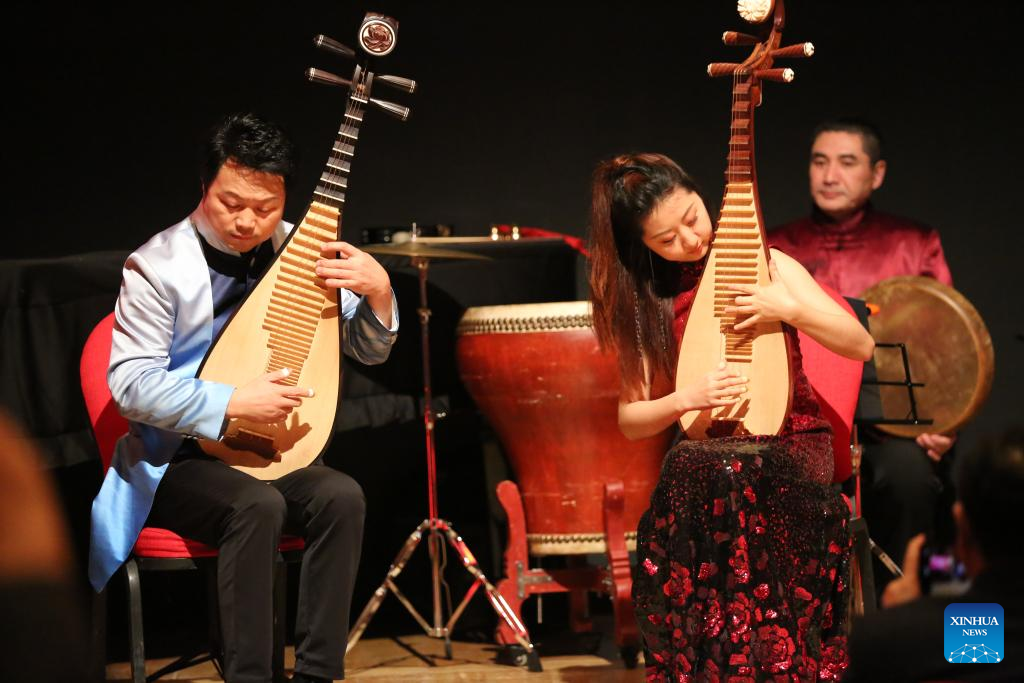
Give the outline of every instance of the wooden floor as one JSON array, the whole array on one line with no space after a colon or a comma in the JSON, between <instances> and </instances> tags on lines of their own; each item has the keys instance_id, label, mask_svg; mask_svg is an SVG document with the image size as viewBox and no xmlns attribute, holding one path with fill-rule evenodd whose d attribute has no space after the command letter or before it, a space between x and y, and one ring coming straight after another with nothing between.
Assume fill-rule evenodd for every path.
<instances>
[{"instance_id":1,"label":"wooden floor","mask_svg":"<svg viewBox=\"0 0 1024 683\"><path fill-rule=\"evenodd\" d=\"M445 659L443 641L422 635L412 635L393 638L363 639L346 658L347 681L427 681L431 683L463 682L591 683L638 683L643 680L642 666L632 670L625 669L621 660L612 661L596 654L564 654L542 657L543 672L531 673L523 669L496 663L497 646L490 644L453 642L453 660ZM160 680L200 683L219 683L221 679L211 663L206 663L168 676ZM109 664L106 671L107 681L130 681L130 666L126 663ZM155 672L171 660L148 660L147 673ZM290 675L294 660L293 648L286 649L286 667Z\"/></svg>"}]
</instances>

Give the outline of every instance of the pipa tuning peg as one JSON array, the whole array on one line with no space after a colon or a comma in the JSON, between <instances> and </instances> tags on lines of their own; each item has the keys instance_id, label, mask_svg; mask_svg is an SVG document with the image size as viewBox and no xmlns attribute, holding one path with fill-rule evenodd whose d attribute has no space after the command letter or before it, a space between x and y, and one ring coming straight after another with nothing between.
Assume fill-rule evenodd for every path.
<instances>
[{"instance_id":1,"label":"pipa tuning peg","mask_svg":"<svg viewBox=\"0 0 1024 683\"><path fill-rule=\"evenodd\" d=\"M350 59L355 57L355 51L351 48L323 34L320 34L314 37L313 42L315 47Z\"/></svg>"},{"instance_id":2,"label":"pipa tuning peg","mask_svg":"<svg viewBox=\"0 0 1024 683\"><path fill-rule=\"evenodd\" d=\"M416 81L407 78L389 75L377 75L373 78L375 82L382 82L395 88L401 90L411 93L415 92L417 85Z\"/></svg>"},{"instance_id":3,"label":"pipa tuning peg","mask_svg":"<svg viewBox=\"0 0 1024 683\"><path fill-rule=\"evenodd\" d=\"M707 68L707 72L709 76L714 77L729 75L735 73L737 69L741 67L741 64L735 63L710 63Z\"/></svg>"},{"instance_id":4,"label":"pipa tuning peg","mask_svg":"<svg viewBox=\"0 0 1024 683\"><path fill-rule=\"evenodd\" d=\"M370 98L369 103L387 113L403 121L407 120L410 114L410 109L406 107L390 102L374 98Z\"/></svg>"},{"instance_id":5,"label":"pipa tuning peg","mask_svg":"<svg viewBox=\"0 0 1024 683\"><path fill-rule=\"evenodd\" d=\"M306 76L311 82L335 86L347 87L351 86L351 81L320 69L310 68L306 70Z\"/></svg>"},{"instance_id":6,"label":"pipa tuning peg","mask_svg":"<svg viewBox=\"0 0 1024 683\"><path fill-rule=\"evenodd\" d=\"M758 43L759 39L755 36L734 31L727 31L723 33L722 40L725 45L734 46L753 45Z\"/></svg>"},{"instance_id":7,"label":"pipa tuning peg","mask_svg":"<svg viewBox=\"0 0 1024 683\"><path fill-rule=\"evenodd\" d=\"M785 58L800 58L809 57L814 54L814 47L812 43L808 42L802 43L772 50L770 53L772 57Z\"/></svg>"},{"instance_id":8,"label":"pipa tuning peg","mask_svg":"<svg viewBox=\"0 0 1024 683\"><path fill-rule=\"evenodd\" d=\"M795 77L795 72L790 68L776 68L770 69L755 70L753 75L762 80L790 83Z\"/></svg>"}]
</instances>

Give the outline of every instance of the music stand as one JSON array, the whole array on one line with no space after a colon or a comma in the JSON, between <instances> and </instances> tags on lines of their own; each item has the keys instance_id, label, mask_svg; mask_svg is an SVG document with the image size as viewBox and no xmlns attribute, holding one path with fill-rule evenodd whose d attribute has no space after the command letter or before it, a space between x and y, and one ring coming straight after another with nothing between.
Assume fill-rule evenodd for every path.
<instances>
[{"instance_id":1,"label":"music stand","mask_svg":"<svg viewBox=\"0 0 1024 683\"><path fill-rule=\"evenodd\" d=\"M444 639L446 658L452 659L451 631L470 600L482 585L495 612L508 625L525 654L525 663L530 671L541 671L539 658L525 628L514 612L480 568L470 549L448 521L439 517L436 476L436 458L434 434L435 416L432 403L429 344L429 323L431 312L427 300L427 277L431 259L468 259L487 260L485 256L457 250L436 248L417 241L414 228L413 239L407 243L363 246L363 250L372 254L387 254L409 257L418 274L420 304L418 310L422 347L425 443L427 460L428 516L410 535L390 566L381 585L377 588L351 630L347 644L346 653L353 649L390 590L430 637ZM431 568L433 624L428 623L394 583L425 534ZM474 580L459 604L451 613L447 622L443 621L441 599L441 573L440 558L445 541L453 548Z\"/></svg>"},{"instance_id":2,"label":"music stand","mask_svg":"<svg viewBox=\"0 0 1024 683\"><path fill-rule=\"evenodd\" d=\"M903 572L897 563L871 538L862 510L860 483L860 468L863 449L858 436L858 426L897 425L923 425L932 424L934 420L919 417L914 389L923 387L924 383L912 380L905 343L876 342L876 348L898 349L902 363L903 377L898 380L879 380L874 358L865 362L852 433L851 455L855 485L850 529L854 539L856 556L861 558L860 576L862 593L873 597L863 605L864 612L872 612L876 609L874 571L870 561L871 556L876 557L887 570L896 577L902 576ZM903 386L907 391L909 410L906 418L886 418L882 416L882 405L878 389L883 386ZM864 300L846 297L865 329L870 329L868 319L871 313Z\"/></svg>"}]
</instances>

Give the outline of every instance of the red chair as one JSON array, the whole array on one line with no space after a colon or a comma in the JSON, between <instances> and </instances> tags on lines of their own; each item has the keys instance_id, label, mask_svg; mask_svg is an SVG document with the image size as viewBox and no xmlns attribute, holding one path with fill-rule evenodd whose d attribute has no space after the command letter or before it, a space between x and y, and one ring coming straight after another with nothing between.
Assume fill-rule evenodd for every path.
<instances>
[{"instance_id":1,"label":"red chair","mask_svg":"<svg viewBox=\"0 0 1024 683\"><path fill-rule=\"evenodd\" d=\"M839 356L803 333L798 331L804 371L825 416L832 425L834 464L833 483L843 483L860 468L854 466L853 422L860 390L864 363ZM851 530L855 539L853 571L853 584L855 592L855 607L861 613L874 610L874 587L870 545L866 524L860 515L859 486L858 480L855 505L846 499L851 509ZM845 310L856 318L856 313L846 299L825 285L820 286Z\"/></svg>"},{"instance_id":2,"label":"red chair","mask_svg":"<svg viewBox=\"0 0 1024 683\"><path fill-rule=\"evenodd\" d=\"M803 361L803 367L824 415L832 425L834 436L833 441L834 465L833 482L845 482L852 475L851 440L852 427L861 384L864 362L845 358L829 350L799 330L798 335ZM857 318L853 308L846 299L826 286L820 285L849 314Z\"/></svg>"},{"instance_id":3,"label":"red chair","mask_svg":"<svg viewBox=\"0 0 1024 683\"><path fill-rule=\"evenodd\" d=\"M166 674L210 660L220 661L219 647L184 656L146 678L145 663L140 571L197 569L218 555L217 549L162 528L144 527L125 565L129 602L132 683L155 680ZM111 313L98 323L85 343L80 362L81 387L105 472L109 468L117 440L128 431L128 423L119 413L110 393L106 378L109 363L114 314ZM275 579L274 612L275 616L273 669L275 682L288 680L284 677L284 643L286 584L285 562L300 561L304 543L302 537L284 536L279 547L279 560ZM211 642L219 643L215 582L210 582L210 622ZM106 619L101 596L95 618L101 623ZM103 638L94 632L94 641L103 646Z\"/></svg>"}]
</instances>

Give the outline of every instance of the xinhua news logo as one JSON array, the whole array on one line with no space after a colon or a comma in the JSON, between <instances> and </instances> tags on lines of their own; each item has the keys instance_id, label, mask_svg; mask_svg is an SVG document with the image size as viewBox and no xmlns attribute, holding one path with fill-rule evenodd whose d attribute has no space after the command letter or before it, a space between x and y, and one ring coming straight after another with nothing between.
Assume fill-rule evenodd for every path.
<instances>
[{"instance_id":1,"label":"xinhua news logo","mask_svg":"<svg viewBox=\"0 0 1024 683\"><path fill-rule=\"evenodd\" d=\"M971 664L999 663L1005 658L1004 645L1004 612L1002 607L995 603L951 603L946 607L944 615L944 656L947 662Z\"/></svg>"}]
</instances>

